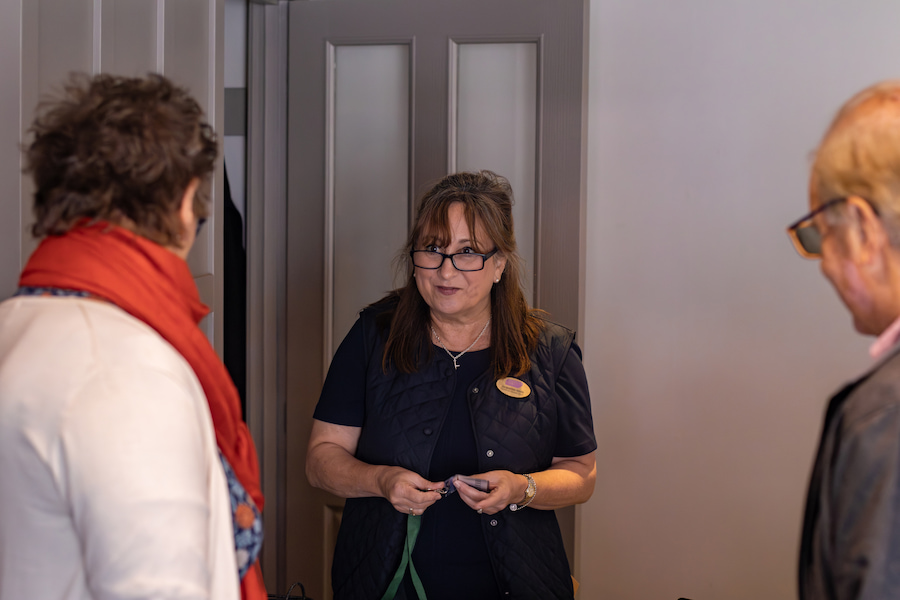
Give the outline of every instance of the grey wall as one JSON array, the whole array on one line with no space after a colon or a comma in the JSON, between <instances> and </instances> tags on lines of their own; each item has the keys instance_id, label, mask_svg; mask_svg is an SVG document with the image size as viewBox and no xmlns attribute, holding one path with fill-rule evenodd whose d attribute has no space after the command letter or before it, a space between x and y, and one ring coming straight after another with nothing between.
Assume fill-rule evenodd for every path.
<instances>
[{"instance_id":1,"label":"grey wall","mask_svg":"<svg viewBox=\"0 0 900 600\"><path fill-rule=\"evenodd\" d=\"M820 0L647 2L591 0L586 313L583 340L599 438L597 487L594 498L580 511L582 598L732 600L795 597L795 562L805 488L827 396L868 364L867 340L857 336L843 307L819 273L817 264L796 257L783 228L806 211L807 159L837 107L856 90L883 78L900 76L900 5L893 2Z\"/></svg>"}]
</instances>

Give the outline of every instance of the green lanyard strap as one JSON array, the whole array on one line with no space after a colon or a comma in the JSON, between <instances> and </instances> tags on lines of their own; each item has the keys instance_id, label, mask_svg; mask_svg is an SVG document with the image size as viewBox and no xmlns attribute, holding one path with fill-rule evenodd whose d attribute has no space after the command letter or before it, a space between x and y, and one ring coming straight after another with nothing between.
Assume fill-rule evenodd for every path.
<instances>
[{"instance_id":1,"label":"green lanyard strap","mask_svg":"<svg viewBox=\"0 0 900 600\"><path fill-rule=\"evenodd\" d=\"M406 571L408 567L413 585L416 591L419 600L426 600L424 588L413 563L412 558L412 554L421 525L421 515L407 515L407 531L405 544L400 564L391 582L381 600L393 600L401 584Z\"/></svg>"}]
</instances>

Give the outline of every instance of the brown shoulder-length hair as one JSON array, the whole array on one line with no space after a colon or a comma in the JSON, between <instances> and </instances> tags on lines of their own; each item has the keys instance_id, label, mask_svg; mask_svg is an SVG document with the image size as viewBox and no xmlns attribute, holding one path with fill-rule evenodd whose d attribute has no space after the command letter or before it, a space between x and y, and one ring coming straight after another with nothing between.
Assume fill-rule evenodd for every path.
<instances>
[{"instance_id":1,"label":"brown shoulder-length hair","mask_svg":"<svg viewBox=\"0 0 900 600\"><path fill-rule=\"evenodd\" d=\"M521 284L522 259L518 255L512 216L513 195L508 180L487 170L476 172L464 172L448 175L435 184L420 200L411 232L399 260L400 269L406 273L406 284L376 304L389 300L396 302L383 358L384 369L391 365L402 372L413 373L434 350L429 331L430 309L416 287L410 252L432 243L443 247L451 238L448 216L450 204L461 203L476 252L486 253L495 248L507 259L504 273L490 292L491 318L491 361L495 376L520 375L531 369L530 353L536 348L543 325L543 312L529 308ZM476 239L476 223L482 226L488 239Z\"/></svg>"},{"instance_id":2,"label":"brown shoulder-length hair","mask_svg":"<svg viewBox=\"0 0 900 600\"><path fill-rule=\"evenodd\" d=\"M105 220L118 224L126 224L137 233L162 245L179 245L183 226L177 212L184 193L193 178L201 182L193 204L194 215L200 220L209 214L207 191L218 153L216 137L197 102L186 91L161 75L152 74L142 79L101 74L92 77L85 74L73 74L64 86L62 96L42 101L32 126L33 141L25 149L25 172L31 174L35 184L33 236L61 235L83 220Z\"/></svg>"}]
</instances>

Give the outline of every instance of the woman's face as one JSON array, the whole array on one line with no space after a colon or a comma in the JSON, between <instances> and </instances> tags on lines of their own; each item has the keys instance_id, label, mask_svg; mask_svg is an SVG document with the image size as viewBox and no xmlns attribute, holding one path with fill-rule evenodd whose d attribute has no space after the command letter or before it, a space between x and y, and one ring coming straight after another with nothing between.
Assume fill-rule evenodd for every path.
<instances>
[{"instance_id":1,"label":"woman's face","mask_svg":"<svg viewBox=\"0 0 900 600\"><path fill-rule=\"evenodd\" d=\"M483 322L490 316L490 292L495 281L502 275L507 259L498 253L487 259L481 271L458 271L449 259L445 259L438 269L415 268L415 277L418 290L430 308L432 317L442 321L454 321L462 323ZM429 246L414 248L418 250L428 249L447 254L452 254L469 251L486 254L493 250L494 246L477 249L468 229L462 204L454 201L448 208L448 220L450 239L444 247ZM476 219L475 235L483 245L488 238L481 223Z\"/></svg>"}]
</instances>

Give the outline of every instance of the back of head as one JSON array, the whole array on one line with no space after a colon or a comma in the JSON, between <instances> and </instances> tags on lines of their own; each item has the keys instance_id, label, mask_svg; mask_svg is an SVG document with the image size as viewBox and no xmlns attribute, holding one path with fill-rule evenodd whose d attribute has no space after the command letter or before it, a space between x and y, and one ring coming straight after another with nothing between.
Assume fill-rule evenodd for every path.
<instances>
[{"instance_id":1,"label":"back of head","mask_svg":"<svg viewBox=\"0 0 900 600\"><path fill-rule=\"evenodd\" d=\"M858 93L839 110L815 154L811 178L813 195L822 203L838 198L858 196L872 204L887 228L893 246L900 247L900 80L878 83Z\"/></svg>"},{"instance_id":2,"label":"back of head","mask_svg":"<svg viewBox=\"0 0 900 600\"><path fill-rule=\"evenodd\" d=\"M33 234L37 237L62 234L81 221L105 220L125 226L162 245L177 245L182 226L177 211L185 191L192 180L198 179L201 183L193 208L198 219L207 216L209 209L205 192L213 172L218 151L215 134L204 118L199 105L187 92L162 76L153 74L143 78L131 78L103 74L95 76L73 75L64 87L63 95L41 103L31 130L35 139L25 150L26 171L32 175L35 185Z\"/></svg>"}]
</instances>

